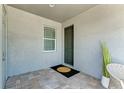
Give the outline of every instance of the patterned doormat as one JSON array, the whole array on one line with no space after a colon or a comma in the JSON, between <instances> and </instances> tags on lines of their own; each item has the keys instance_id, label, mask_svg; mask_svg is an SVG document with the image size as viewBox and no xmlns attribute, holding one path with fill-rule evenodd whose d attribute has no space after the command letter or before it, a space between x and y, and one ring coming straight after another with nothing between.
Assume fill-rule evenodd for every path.
<instances>
[{"instance_id":1,"label":"patterned doormat","mask_svg":"<svg viewBox=\"0 0 124 93\"><path fill-rule=\"evenodd\" d=\"M68 78L80 72L69 67L65 66L61 64L56 66L50 67L53 69L63 75Z\"/></svg>"}]
</instances>

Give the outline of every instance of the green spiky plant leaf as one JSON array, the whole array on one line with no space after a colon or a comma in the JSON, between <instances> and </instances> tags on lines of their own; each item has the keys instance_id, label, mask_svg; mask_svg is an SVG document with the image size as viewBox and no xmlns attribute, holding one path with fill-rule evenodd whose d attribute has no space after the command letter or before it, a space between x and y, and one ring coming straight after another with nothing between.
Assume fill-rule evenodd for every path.
<instances>
[{"instance_id":1,"label":"green spiky plant leaf","mask_svg":"<svg viewBox=\"0 0 124 93\"><path fill-rule=\"evenodd\" d=\"M103 61L103 75L108 78L110 78L110 75L108 71L107 70L106 66L111 63L111 56L109 52L109 49L107 47L105 42L102 42L101 45L102 49Z\"/></svg>"}]
</instances>

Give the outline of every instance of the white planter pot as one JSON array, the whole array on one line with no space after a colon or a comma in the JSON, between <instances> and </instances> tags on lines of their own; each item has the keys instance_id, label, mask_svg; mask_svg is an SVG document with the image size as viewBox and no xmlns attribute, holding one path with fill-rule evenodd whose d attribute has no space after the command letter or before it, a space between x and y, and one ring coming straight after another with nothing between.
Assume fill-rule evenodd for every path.
<instances>
[{"instance_id":1,"label":"white planter pot","mask_svg":"<svg viewBox=\"0 0 124 93\"><path fill-rule=\"evenodd\" d=\"M101 85L102 83L103 87L108 88L109 86L110 78L108 78L104 76L102 76Z\"/></svg>"}]
</instances>

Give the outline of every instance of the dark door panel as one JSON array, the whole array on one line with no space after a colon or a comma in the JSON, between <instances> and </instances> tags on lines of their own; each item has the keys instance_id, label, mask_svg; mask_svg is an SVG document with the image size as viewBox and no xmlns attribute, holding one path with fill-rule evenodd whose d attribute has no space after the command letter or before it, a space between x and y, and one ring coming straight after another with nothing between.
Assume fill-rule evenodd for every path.
<instances>
[{"instance_id":1,"label":"dark door panel","mask_svg":"<svg viewBox=\"0 0 124 93\"><path fill-rule=\"evenodd\" d=\"M74 35L73 35L74 33L73 29L74 31L73 27L74 28L72 24L72 26L66 27L64 30L64 61L65 63L73 66L73 54L74 48L73 50L74 39Z\"/></svg>"}]
</instances>

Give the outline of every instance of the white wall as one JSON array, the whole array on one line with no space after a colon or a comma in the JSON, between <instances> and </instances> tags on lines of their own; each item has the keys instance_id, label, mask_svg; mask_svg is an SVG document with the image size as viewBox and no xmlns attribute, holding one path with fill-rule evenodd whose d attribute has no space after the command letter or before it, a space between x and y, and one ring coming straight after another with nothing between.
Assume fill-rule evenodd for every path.
<instances>
[{"instance_id":1,"label":"white wall","mask_svg":"<svg viewBox=\"0 0 124 93\"><path fill-rule=\"evenodd\" d=\"M37 70L47 68L51 66L57 65L61 63L62 63L61 48L62 50L61 39L61 23L56 22L42 17L36 16L38 15L31 14L27 12L8 6L8 75L11 76L16 74L25 73L25 72ZM57 29L56 33L57 37L57 51L53 52L43 52L43 24L48 25L55 27Z\"/></svg>"},{"instance_id":2,"label":"white wall","mask_svg":"<svg viewBox=\"0 0 124 93\"><path fill-rule=\"evenodd\" d=\"M124 64L124 5L97 5L96 7L92 8L85 12L64 22L63 23L63 28L72 24L74 24L74 63L74 67L79 70L90 75L100 79L102 74L102 58L100 45L100 41L106 41L110 50L112 57L113 62L121 63Z\"/></svg>"}]
</instances>

